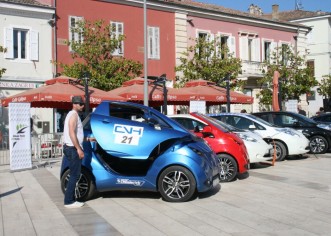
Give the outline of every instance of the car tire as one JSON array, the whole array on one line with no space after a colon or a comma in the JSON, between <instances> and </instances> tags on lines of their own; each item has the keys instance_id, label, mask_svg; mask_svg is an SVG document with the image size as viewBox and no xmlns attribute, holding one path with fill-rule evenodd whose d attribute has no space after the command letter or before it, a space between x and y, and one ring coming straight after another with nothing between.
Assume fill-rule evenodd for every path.
<instances>
[{"instance_id":1,"label":"car tire","mask_svg":"<svg viewBox=\"0 0 331 236\"><path fill-rule=\"evenodd\" d=\"M273 141L275 142L276 154L276 161L283 161L287 155L287 151L286 147L282 142L278 141Z\"/></svg>"},{"instance_id":2,"label":"car tire","mask_svg":"<svg viewBox=\"0 0 331 236\"><path fill-rule=\"evenodd\" d=\"M218 154L220 169L220 181L223 182L230 182L234 180L237 176L238 172L238 166L236 160L231 156L227 154Z\"/></svg>"},{"instance_id":3,"label":"car tire","mask_svg":"<svg viewBox=\"0 0 331 236\"><path fill-rule=\"evenodd\" d=\"M83 202L88 200L92 198L95 193L95 184L92 175L89 171L83 168L82 168L80 177L76 186L75 192L77 201L81 201ZM64 172L64 173L61 178L61 188L63 192L64 194L66 189L66 188L70 175L70 171L69 169Z\"/></svg>"},{"instance_id":4,"label":"car tire","mask_svg":"<svg viewBox=\"0 0 331 236\"><path fill-rule=\"evenodd\" d=\"M184 202L190 200L196 191L196 181L192 173L187 169L181 166L172 166L165 169L160 175L158 179L158 190L165 201L172 202Z\"/></svg>"},{"instance_id":5,"label":"car tire","mask_svg":"<svg viewBox=\"0 0 331 236\"><path fill-rule=\"evenodd\" d=\"M321 154L325 153L328 149L328 143L326 139L322 136L317 135L310 138L309 143L310 153L317 154Z\"/></svg>"}]
</instances>

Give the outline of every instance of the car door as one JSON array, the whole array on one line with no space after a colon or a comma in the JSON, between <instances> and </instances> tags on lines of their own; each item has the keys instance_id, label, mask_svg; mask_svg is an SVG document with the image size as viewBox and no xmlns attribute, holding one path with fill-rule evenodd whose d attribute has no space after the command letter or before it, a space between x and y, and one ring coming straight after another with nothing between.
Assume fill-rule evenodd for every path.
<instances>
[{"instance_id":1,"label":"car door","mask_svg":"<svg viewBox=\"0 0 331 236\"><path fill-rule=\"evenodd\" d=\"M187 132L175 130L164 121L161 116L154 113L150 109L146 109L130 104L117 104L109 103L109 107L104 105L100 111L92 113L90 122L92 131L99 145L108 153L117 157L135 159L147 159L152 151L161 143L170 139L177 139L189 135Z\"/></svg>"}]
</instances>

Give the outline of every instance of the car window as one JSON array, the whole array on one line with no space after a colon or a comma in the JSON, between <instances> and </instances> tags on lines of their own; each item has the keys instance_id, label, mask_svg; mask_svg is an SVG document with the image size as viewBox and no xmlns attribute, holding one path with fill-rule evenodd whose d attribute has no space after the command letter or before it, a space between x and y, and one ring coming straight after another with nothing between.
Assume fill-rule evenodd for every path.
<instances>
[{"instance_id":1,"label":"car window","mask_svg":"<svg viewBox=\"0 0 331 236\"><path fill-rule=\"evenodd\" d=\"M182 125L187 129L192 131L195 130L202 130L206 125L203 123L190 118L178 117L170 117L175 120Z\"/></svg>"},{"instance_id":2,"label":"car window","mask_svg":"<svg viewBox=\"0 0 331 236\"><path fill-rule=\"evenodd\" d=\"M147 123L149 119L153 119L153 124L155 125L159 125L162 127L172 128L165 121L158 116L152 112L149 113L148 111L141 108L136 107L128 105L123 106L125 105L110 104L109 112L109 116L128 120Z\"/></svg>"},{"instance_id":3,"label":"car window","mask_svg":"<svg viewBox=\"0 0 331 236\"><path fill-rule=\"evenodd\" d=\"M283 114L272 114L274 124L280 126L294 126L298 123L298 119L289 115Z\"/></svg>"}]
</instances>

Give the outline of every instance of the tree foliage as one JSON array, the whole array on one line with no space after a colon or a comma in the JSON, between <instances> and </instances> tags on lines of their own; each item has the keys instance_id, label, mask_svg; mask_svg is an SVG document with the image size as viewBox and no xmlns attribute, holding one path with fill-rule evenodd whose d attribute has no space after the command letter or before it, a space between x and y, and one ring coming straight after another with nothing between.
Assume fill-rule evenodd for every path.
<instances>
[{"instance_id":1,"label":"tree foliage","mask_svg":"<svg viewBox=\"0 0 331 236\"><path fill-rule=\"evenodd\" d=\"M7 70L4 68L0 68L0 79L5 72ZM6 49L2 46L0 44L0 53L2 53L6 52Z\"/></svg>"},{"instance_id":2,"label":"tree foliage","mask_svg":"<svg viewBox=\"0 0 331 236\"><path fill-rule=\"evenodd\" d=\"M260 104L267 105L271 105L272 103L273 79L273 75L276 70L280 73L281 93L282 100L284 101L292 99L300 100L300 96L307 93L311 92L311 88L319 84L313 74L313 69L306 65L306 61L304 57L295 54L291 48L287 45L282 45L282 47L277 48L272 54L270 60L263 63L263 78L259 82L263 87L260 93L257 95L260 99Z\"/></svg>"},{"instance_id":3,"label":"tree foliage","mask_svg":"<svg viewBox=\"0 0 331 236\"><path fill-rule=\"evenodd\" d=\"M319 95L321 95L326 98L331 98L331 75L327 75L326 77L325 75L319 84L319 88L320 88L318 91Z\"/></svg>"},{"instance_id":4,"label":"tree foliage","mask_svg":"<svg viewBox=\"0 0 331 236\"><path fill-rule=\"evenodd\" d=\"M203 37L194 40L194 45L188 47L187 51L183 52L180 58L181 65L175 68L175 71L183 73L183 78L180 79L177 84L178 87L182 87L185 83L189 81L198 79L202 79L214 82L221 86L225 86L225 82L224 78L228 75L230 76L230 87L238 87L241 85L237 78L238 75L241 71L241 60L232 56L234 55L229 53L229 49L226 47L222 47L219 38L212 40L208 37L204 38Z\"/></svg>"},{"instance_id":5,"label":"tree foliage","mask_svg":"<svg viewBox=\"0 0 331 236\"><path fill-rule=\"evenodd\" d=\"M75 63L69 65L60 63L63 69L63 74L71 77L82 78L87 71L90 75L89 85L107 91L121 86L123 82L124 82L140 75L142 68L142 64L133 60L127 59L121 56L115 56L114 53L120 46L125 37L124 35L113 37L111 25L105 24L103 20L99 20L94 22L84 21L79 22L76 27L71 29L76 33L80 35L82 39L81 41L76 41L68 42L72 50L72 58L75 59Z\"/></svg>"}]
</instances>

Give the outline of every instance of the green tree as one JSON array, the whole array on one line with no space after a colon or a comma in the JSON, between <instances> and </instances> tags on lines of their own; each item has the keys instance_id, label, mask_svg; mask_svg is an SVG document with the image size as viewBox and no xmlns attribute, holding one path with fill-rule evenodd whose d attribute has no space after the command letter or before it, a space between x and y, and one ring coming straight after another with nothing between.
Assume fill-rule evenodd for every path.
<instances>
[{"instance_id":1,"label":"green tree","mask_svg":"<svg viewBox=\"0 0 331 236\"><path fill-rule=\"evenodd\" d=\"M323 78L319 84L319 88L320 88L318 91L319 95L321 95L325 98L331 98L331 75L325 75L327 76L323 76Z\"/></svg>"},{"instance_id":2,"label":"green tree","mask_svg":"<svg viewBox=\"0 0 331 236\"><path fill-rule=\"evenodd\" d=\"M221 86L225 86L225 81L223 80L228 74L230 77L230 87L239 87L242 83L236 79L241 70L241 60L232 56L234 55L229 53L229 49L226 47L222 47L221 43L219 38L212 40L208 37L204 38L202 37L194 40L194 45L187 48L187 51L183 52L180 58L181 65L175 68L175 71L183 73L183 77L177 82L177 86L181 87L187 82L192 80L201 79L212 81L216 83Z\"/></svg>"},{"instance_id":3,"label":"green tree","mask_svg":"<svg viewBox=\"0 0 331 236\"><path fill-rule=\"evenodd\" d=\"M72 31L78 34L83 39L80 41L76 41L68 42L72 50L72 58L77 60L71 65L59 63L63 69L63 74L72 77L79 78L83 77L84 73L88 72L90 75L89 85L107 91L121 86L123 82L124 82L140 75L142 68L142 64L133 60L127 59L121 56L115 56L114 54L115 50L121 47L121 42L125 39L125 35L114 36L112 28L110 24L105 24L103 20L99 20L94 22L84 21L79 22L76 27L72 28Z\"/></svg>"},{"instance_id":4,"label":"green tree","mask_svg":"<svg viewBox=\"0 0 331 236\"><path fill-rule=\"evenodd\" d=\"M271 105L272 103L273 79L273 75L276 70L280 73L281 88L281 92L282 102L291 99L295 99L300 100L300 96L309 92L311 92L311 88L319 84L313 74L313 69L306 65L306 61L304 57L294 53L292 49L287 45L282 45L282 47L277 48L272 54L270 60L264 62L262 71L263 77L259 82L263 88L259 94L256 95L260 98L260 104L267 105Z\"/></svg>"}]
</instances>

